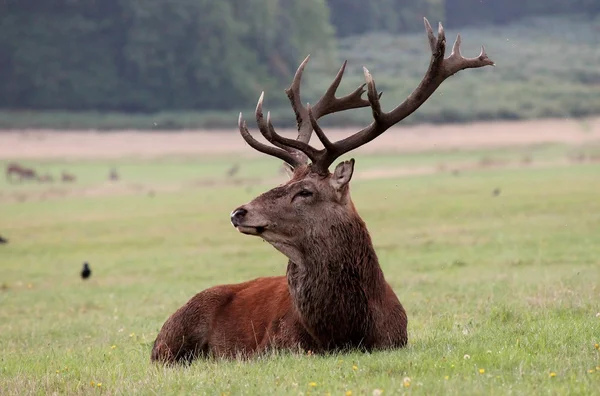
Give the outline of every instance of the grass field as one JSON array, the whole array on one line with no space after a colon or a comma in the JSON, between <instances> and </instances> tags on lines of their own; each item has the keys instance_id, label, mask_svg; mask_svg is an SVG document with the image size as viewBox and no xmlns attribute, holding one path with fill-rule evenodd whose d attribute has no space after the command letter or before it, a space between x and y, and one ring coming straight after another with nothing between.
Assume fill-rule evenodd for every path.
<instances>
[{"instance_id":1,"label":"grass field","mask_svg":"<svg viewBox=\"0 0 600 396\"><path fill-rule=\"evenodd\" d=\"M229 179L224 175L234 159L230 156L100 159L34 159L26 163L53 172L66 168L79 176L74 185L12 185L0 180L0 234L10 240L0 248L0 395L57 394L378 395L411 393L432 395L499 394L600 394L600 161L575 162L567 160L576 152L599 153L600 146L588 143L584 148L556 144L506 148L359 155L351 193L357 208L369 226L384 272L409 314L409 346L402 350L369 354L355 353L326 357L280 353L248 361L199 361L188 368L163 368L149 364L150 346L166 318L198 291L213 285L285 273L286 259L268 244L236 232L227 219L231 210L282 180L274 160L253 157L241 161L241 173ZM82 261L89 261L94 274L87 282L78 278ZM110 165L117 166L123 179L111 184L105 180ZM522 164L525 153L533 162Z\"/></svg>"}]
</instances>

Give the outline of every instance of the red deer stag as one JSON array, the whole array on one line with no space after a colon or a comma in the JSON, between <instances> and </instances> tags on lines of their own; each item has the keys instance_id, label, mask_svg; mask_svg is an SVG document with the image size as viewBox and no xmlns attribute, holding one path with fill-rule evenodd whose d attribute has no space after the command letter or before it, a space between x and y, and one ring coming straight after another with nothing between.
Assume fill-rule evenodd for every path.
<instances>
[{"instance_id":1,"label":"red deer stag","mask_svg":"<svg viewBox=\"0 0 600 396\"><path fill-rule=\"evenodd\" d=\"M440 23L437 38L425 18L432 55L428 70L420 84L406 100L390 112L382 111L374 81L368 70L364 69L368 100L362 99L364 84L347 96L336 99L335 95L344 71L345 63L324 96L313 107L301 105L299 88L301 76L308 58L301 64L290 87L286 91L296 115L298 126L298 139L285 138L276 133L268 114L265 121L262 109L263 94L259 100L255 114L260 132L274 147L259 142L251 136L241 115L238 122L241 135L250 146L261 152L281 159L292 168L291 180L261 195L231 212L231 222L240 233L260 237L289 258L286 276L259 278L245 283L217 286L198 293L166 321L155 341L151 356L151 360L165 363L188 362L199 356L236 357L260 353L270 348L311 350L315 352L339 351L351 348L370 350L404 347L407 343L407 317L404 309L384 277L367 228L357 212L350 197L349 184L354 168L354 159L339 163L332 174L328 169L337 158L369 142L418 109L445 79L463 69L494 65L483 49L477 58L463 58L460 53L460 35L456 39L451 56L444 58L446 39ZM327 114L367 106L371 107L374 121L358 133L337 142L330 142L316 121ZM308 145L313 129L325 148L318 150Z\"/></svg>"},{"instance_id":2,"label":"red deer stag","mask_svg":"<svg viewBox=\"0 0 600 396\"><path fill-rule=\"evenodd\" d=\"M24 167L17 163L12 162L8 164L6 168L6 177L8 181L13 182L15 181L15 177L12 175L16 175L17 179L19 182L27 179L32 180L37 180L37 175L34 169Z\"/></svg>"}]
</instances>

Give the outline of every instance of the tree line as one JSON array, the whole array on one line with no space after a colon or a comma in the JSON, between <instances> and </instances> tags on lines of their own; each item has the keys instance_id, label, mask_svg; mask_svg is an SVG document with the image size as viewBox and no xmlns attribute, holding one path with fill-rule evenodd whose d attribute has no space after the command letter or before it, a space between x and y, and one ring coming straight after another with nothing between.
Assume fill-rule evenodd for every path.
<instances>
[{"instance_id":1,"label":"tree line","mask_svg":"<svg viewBox=\"0 0 600 396\"><path fill-rule=\"evenodd\" d=\"M456 27L476 21L503 23L522 16L524 7L527 13L568 11L563 0L538 0L525 3L521 0L489 1L484 4L478 0L384 0L371 2L360 0L5 0L0 6L0 109L42 109L150 112L161 110L200 110L229 109L254 101L258 91L291 78L300 60L309 53L334 57L336 38L378 31L398 33L422 28L422 15L434 20L444 20ZM574 0L581 11L600 12L600 4L597 0Z\"/></svg>"}]
</instances>

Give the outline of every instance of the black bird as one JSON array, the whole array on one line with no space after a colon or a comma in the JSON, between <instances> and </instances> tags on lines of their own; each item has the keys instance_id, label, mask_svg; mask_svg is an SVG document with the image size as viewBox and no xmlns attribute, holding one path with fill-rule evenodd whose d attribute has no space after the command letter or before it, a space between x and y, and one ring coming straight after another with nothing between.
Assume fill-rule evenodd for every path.
<instances>
[{"instance_id":1,"label":"black bird","mask_svg":"<svg viewBox=\"0 0 600 396\"><path fill-rule=\"evenodd\" d=\"M500 188L497 188L493 190L492 194L495 196L496 196L500 195L501 191Z\"/></svg>"},{"instance_id":2,"label":"black bird","mask_svg":"<svg viewBox=\"0 0 600 396\"><path fill-rule=\"evenodd\" d=\"M4 238L1 235L0 238L0 244L4 244L8 243L8 240Z\"/></svg>"},{"instance_id":3,"label":"black bird","mask_svg":"<svg viewBox=\"0 0 600 396\"><path fill-rule=\"evenodd\" d=\"M91 275L91 270L87 262L86 261L83 265L83 270L82 268L81 275L82 279L86 279L90 277Z\"/></svg>"}]
</instances>

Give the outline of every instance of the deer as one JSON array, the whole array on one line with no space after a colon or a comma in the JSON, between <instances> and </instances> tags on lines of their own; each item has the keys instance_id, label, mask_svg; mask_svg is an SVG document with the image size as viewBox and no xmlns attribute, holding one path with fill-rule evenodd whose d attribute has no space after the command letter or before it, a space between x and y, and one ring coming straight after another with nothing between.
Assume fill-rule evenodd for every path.
<instances>
[{"instance_id":1,"label":"deer","mask_svg":"<svg viewBox=\"0 0 600 396\"><path fill-rule=\"evenodd\" d=\"M76 176L72 174L65 171L62 171L61 178L62 182L68 183L75 182L76 180Z\"/></svg>"},{"instance_id":2,"label":"deer","mask_svg":"<svg viewBox=\"0 0 600 396\"><path fill-rule=\"evenodd\" d=\"M30 180L37 180L37 175L34 169L27 168L15 162L8 164L6 168L6 179L12 183L16 182L14 176L12 175L16 175L19 182L29 179Z\"/></svg>"},{"instance_id":3,"label":"deer","mask_svg":"<svg viewBox=\"0 0 600 396\"><path fill-rule=\"evenodd\" d=\"M119 174L116 169L117 168L111 168L109 172L109 176L108 177L109 181L118 181L120 177L119 178Z\"/></svg>"},{"instance_id":4,"label":"deer","mask_svg":"<svg viewBox=\"0 0 600 396\"><path fill-rule=\"evenodd\" d=\"M38 182L43 183L51 183L55 180L54 179L51 174L47 173L43 175L37 177Z\"/></svg>"},{"instance_id":5,"label":"deer","mask_svg":"<svg viewBox=\"0 0 600 396\"><path fill-rule=\"evenodd\" d=\"M329 88L314 106L301 104L300 81L309 56L300 65L286 93L296 116L298 135L296 139L286 138L276 132L269 113L264 118L263 107L264 91L260 96L255 113L258 129L270 145L256 140L250 133L241 112L238 119L238 129L245 142L255 150L283 161L290 174L289 180L233 210L230 215L231 224L242 234L261 238L288 258L286 275L257 278L243 283L216 286L199 292L168 318L157 335L151 353L151 361L168 365L190 363L200 357L247 358L273 350L303 351L324 354L353 350L370 351L403 348L408 344L408 320L406 311L384 276L366 224L359 215L350 195L350 183L355 167L355 159L341 161L330 173L329 168L339 157L368 143L417 110L447 78L464 69L494 65L482 46L480 56L467 59L460 54L461 36L457 36L450 57L445 57L446 37L440 22L437 37L425 17L424 22L432 54L428 70L420 83L407 99L389 112L383 112L380 102L381 95L370 72L363 67L366 82L348 95L339 98L335 96L346 66L345 61ZM372 123L351 136L336 142L330 141L317 122L327 114L371 106ZM309 145L313 131L324 146L321 150ZM366 90L367 100L362 97Z\"/></svg>"}]
</instances>

